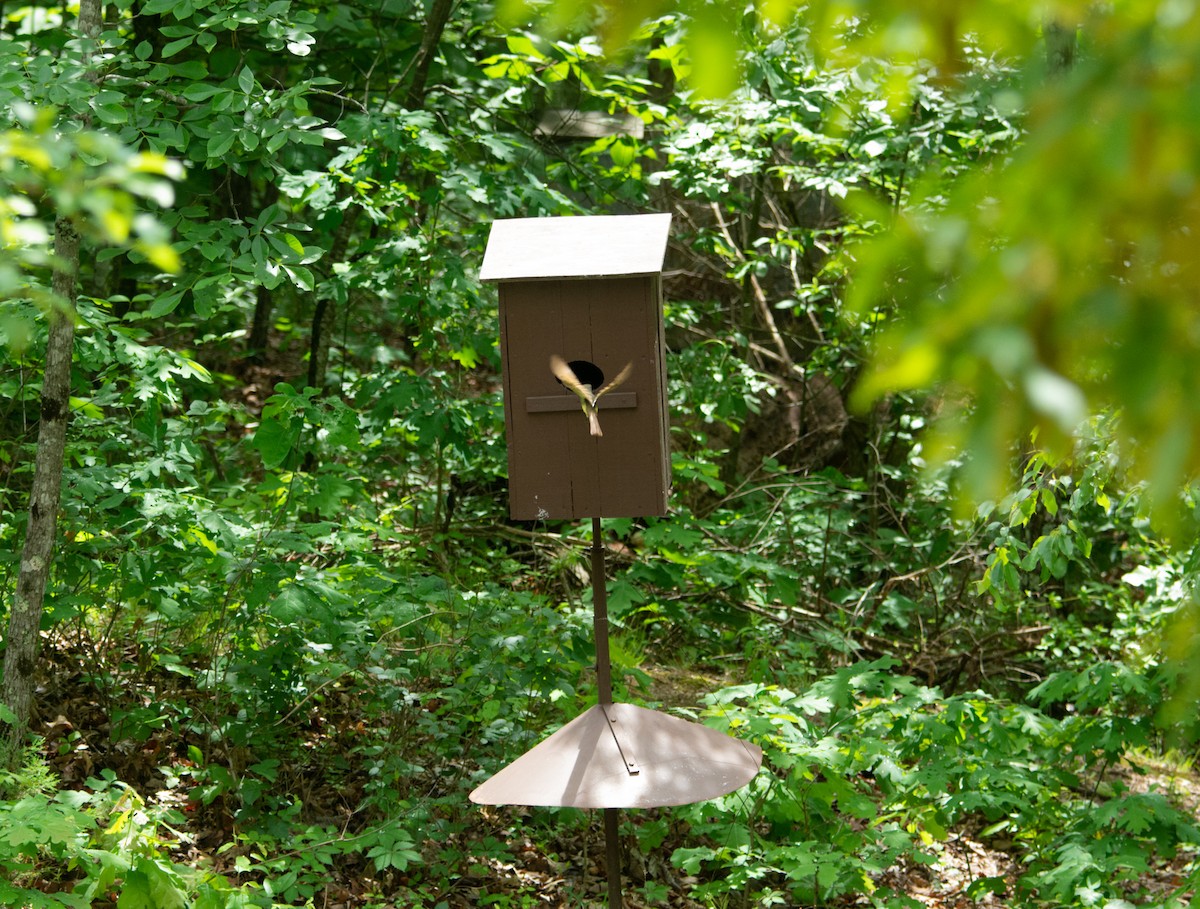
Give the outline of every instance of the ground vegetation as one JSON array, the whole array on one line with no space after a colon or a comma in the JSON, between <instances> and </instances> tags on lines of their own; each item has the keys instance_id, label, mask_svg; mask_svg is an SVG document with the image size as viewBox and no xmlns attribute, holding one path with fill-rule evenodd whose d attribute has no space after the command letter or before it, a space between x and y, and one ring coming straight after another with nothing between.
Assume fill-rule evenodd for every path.
<instances>
[{"instance_id":1,"label":"ground vegetation","mask_svg":"<svg viewBox=\"0 0 1200 909\"><path fill-rule=\"evenodd\" d=\"M628 903L639 907L830 906L1188 907L1198 900L1197 660L1193 362L1197 39L1200 17L1190 4L980 4L970 15L887 4L582 4L122 0L99 8L5 4L0 39L0 585L6 661L0 787L0 904L27 907L430 907L602 905L600 820L577 810L475 808L465 794L595 699L585 525L509 520L494 292L476 277L490 222L497 217L670 211L674 217L665 279L673 491L668 517L603 521L618 696L710 724L763 746L765 767L749 786L715 802L623 815Z\"/></svg>"}]
</instances>

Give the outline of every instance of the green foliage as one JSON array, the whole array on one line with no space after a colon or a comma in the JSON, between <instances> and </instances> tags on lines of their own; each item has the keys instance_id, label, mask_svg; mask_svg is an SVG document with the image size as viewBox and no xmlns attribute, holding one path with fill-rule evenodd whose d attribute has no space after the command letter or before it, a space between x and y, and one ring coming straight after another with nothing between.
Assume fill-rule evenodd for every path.
<instances>
[{"instance_id":1,"label":"green foliage","mask_svg":"<svg viewBox=\"0 0 1200 909\"><path fill-rule=\"evenodd\" d=\"M1172 178L1195 157L1197 144L1190 118L1173 105L1190 92L1197 37L1195 17L1149 21L1137 5L1120 11L1097 11L1081 24L1081 46L1074 67L1032 92L1027 140L1000 166L948 185L933 173L914 192L914 203L895 218L876 212L888 230L858 254L862 263L854 305L890 314L893 300L903 300L903 318L883 317L889 326L881 342L878 370L859 392L864 399L886 390L940 385L950 394L968 394L974 404L950 425L948 444L967 445L978 460L976 489L997 488L1004 449L1037 425L1042 443L1060 449L1088 413L1119 410L1120 455L1151 485L1151 497L1165 508L1195 467L1187 402L1193 395L1188 379L1168 365L1188 361L1188 258L1181 247L1194 219L1191 189ZM1155 110L1150 122L1136 113Z\"/></svg>"},{"instance_id":2,"label":"green foliage","mask_svg":"<svg viewBox=\"0 0 1200 909\"><path fill-rule=\"evenodd\" d=\"M504 872L540 856L576 856L588 822L573 812L478 812L465 794L595 697L582 529L507 522L493 297L474 277L491 218L670 208L676 214L667 306L674 508L666 518L605 520L620 698L654 700L662 664L702 675L703 720L763 745L765 769L745 792L627 822L643 852L669 854L702 904L912 906L895 882L973 834L1014 862L1010 879L978 874L962 892L1015 906L1119 904L1172 855L1182 868L1177 900L1195 880L1196 825L1160 793L1133 784L1141 761L1194 719L1194 688L1163 659L1196 647L1188 612L1199 556L1165 546L1144 519L1144 495L1126 473L1129 431L1156 433L1177 402L1170 388L1061 442L1073 382L1093 405L1138 360L1166 371L1191 341L1157 301L1187 297L1174 232L1156 249L1155 221L1178 192L1161 168L1186 172L1189 126L1135 135L1140 97L1150 121L1186 105L1191 26L1170 16L1119 35L1137 5L1093 14L1078 71L1045 81L1026 3L960 9L815 3L797 20L790 4L611 4L595 35L578 3L544 7L557 31L502 30L486 5L459 4L425 56L435 5L151 2L111 7L100 44L104 78L89 84L57 23L30 8L8 17L0 43L7 147L0 400L0 587L8 604L27 504L53 215L70 214L85 236L60 547L46 612L47 716L68 715L0 786L0 902L60 907L115 900L122 906L527 905L553 898ZM961 413L967 440L1019 440L1023 458L952 457L929 425ZM547 110L577 110L644 131L571 141L536 130ZM997 469L1006 494L970 513L954 501ZM588 871L554 858L572 905L590 900ZM1090 181L1126 178L1145 163L1147 180L1081 199ZM892 368L922 343L935 349L926 375ZM171 244L140 210L170 201ZM1084 284L1109 281L1114 304L1094 311ZM182 848L200 834L214 865L194 867ZM1043 176L1067 162L1080 173L1051 193ZM869 414L846 414L842 402L887 394ZM86 783L56 784L39 751ZM1136 330L1116 347L1096 339L1133 319ZM1020 408L1043 424L1032 451ZM646 901L667 901L666 883L646 881ZM793 436L758 441L793 418Z\"/></svg>"},{"instance_id":3,"label":"green foliage","mask_svg":"<svg viewBox=\"0 0 1200 909\"><path fill-rule=\"evenodd\" d=\"M1059 905L1091 905L1103 899L1123 899L1129 885L1154 862L1198 843L1200 825L1157 793L1130 792L1117 780L1111 796L1098 808L1093 799L1115 759L1145 745L1146 721L1121 719L1120 697L1144 695L1149 681L1125 670L1062 674L1032 695L1043 703L1071 692L1076 713L1058 721L1039 709L977 693L951 697L893 674L890 661L853 665L813 683L802 693L756 683L724 689L708 697L707 721L758 742L764 749L764 770L747 792L681 810L696 834L715 844L676 849L671 860L686 872L706 878L697 892L707 897L740 892L761 906L777 902L827 905L848 894L864 894L876 905L900 905L896 896L877 886L885 871L899 863L936 863L948 830L974 820L989 838L1002 833L1016 843L1024 867L1011 898L1035 896ZM968 893L1005 885L981 877L968 885Z\"/></svg>"},{"instance_id":4,"label":"green foliage","mask_svg":"<svg viewBox=\"0 0 1200 909\"><path fill-rule=\"evenodd\" d=\"M179 271L180 261L160 220L138 208L145 200L166 207L175 199L171 181L183 176L179 163L157 153L137 150L114 137L94 130L59 129L55 109L15 102L10 113L18 123L0 133L0 344L18 356L28 347L35 333L34 312L60 305L49 294L49 273L53 263L54 218L69 223L90 242L128 249L133 256L167 272Z\"/></svg>"},{"instance_id":5,"label":"green foliage","mask_svg":"<svg viewBox=\"0 0 1200 909\"><path fill-rule=\"evenodd\" d=\"M4 762L4 766L13 768L0 770L0 797L9 800L19 800L28 796L45 794L54 788L56 781L41 757L41 750L44 744L40 739L34 739L26 745L23 753L12 760ZM15 721L11 710L5 706L0 706L0 723L10 724Z\"/></svg>"},{"instance_id":6,"label":"green foliage","mask_svg":"<svg viewBox=\"0 0 1200 909\"><path fill-rule=\"evenodd\" d=\"M110 770L88 781L88 791L55 791L54 780L41 756L32 752L5 786L11 798L0 803L4 834L0 839L0 895L7 904L47 909L91 906L97 901L119 897L117 905L148 909L166 907L205 909L239 909L250 906L246 891L238 891L217 874L176 863L170 855L180 836L176 828L184 819L176 811L148 804L130 788L118 783Z\"/></svg>"}]
</instances>

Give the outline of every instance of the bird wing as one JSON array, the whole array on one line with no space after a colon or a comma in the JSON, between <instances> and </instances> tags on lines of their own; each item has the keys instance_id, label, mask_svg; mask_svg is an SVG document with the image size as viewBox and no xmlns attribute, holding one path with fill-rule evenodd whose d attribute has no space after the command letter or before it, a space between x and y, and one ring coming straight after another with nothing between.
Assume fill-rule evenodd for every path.
<instances>
[{"instance_id":1,"label":"bird wing","mask_svg":"<svg viewBox=\"0 0 1200 909\"><path fill-rule=\"evenodd\" d=\"M628 362L625 366L614 378L595 393L594 399L598 400L603 395L614 389L627 381L632 372L632 362Z\"/></svg>"},{"instance_id":2,"label":"bird wing","mask_svg":"<svg viewBox=\"0 0 1200 909\"><path fill-rule=\"evenodd\" d=\"M594 403L596 397L588 387L581 383L571 368L558 354L550 356L550 366L556 378L565 386L589 404Z\"/></svg>"}]
</instances>

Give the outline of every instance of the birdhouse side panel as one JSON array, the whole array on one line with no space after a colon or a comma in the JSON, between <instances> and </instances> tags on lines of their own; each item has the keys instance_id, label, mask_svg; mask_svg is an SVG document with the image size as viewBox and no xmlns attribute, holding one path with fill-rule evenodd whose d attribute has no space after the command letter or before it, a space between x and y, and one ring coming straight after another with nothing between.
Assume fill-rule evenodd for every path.
<instances>
[{"instance_id":1,"label":"birdhouse side panel","mask_svg":"<svg viewBox=\"0 0 1200 909\"><path fill-rule=\"evenodd\" d=\"M654 311L650 317L654 324L652 329L656 337L656 348L658 356L658 381L661 392L659 398L659 410L661 458L658 468L661 479L661 514L666 515L672 479L672 470L670 436L669 391L663 306L662 279L658 274L652 277L651 293L655 302Z\"/></svg>"}]
</instances>

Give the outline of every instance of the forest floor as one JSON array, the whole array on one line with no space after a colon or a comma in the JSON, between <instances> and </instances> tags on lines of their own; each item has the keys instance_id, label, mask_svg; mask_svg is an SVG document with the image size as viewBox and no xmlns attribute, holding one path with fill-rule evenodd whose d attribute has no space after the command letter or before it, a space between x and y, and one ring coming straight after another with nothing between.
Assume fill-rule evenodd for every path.
<instances>
[{"instance_id":1,"label":"forest floor","mask_svg":"<svg viewBox=\"0 0 1200 909\"><path fill-rule=\"evenodd\" d=\"M164 773L164 766L182 759L164 731L139 742L123 740L113 732L114 706L89 685L80 662L61 653L56 656L55 691L43 691L41 726L47 757L63 788L82 788L103 770L110 770L149 802L179 807L189 823L178 831L177 861L208 864L235 879L234 861L240 850L232 844L226 818L215 824L215 812L198 809L180 774ZM489 856L468 860L451 889L441 891L428 908L471 909L480 905L571 907L607 905L601 812L579 812L556 828L522 826L528 809L463 806L464 823L451 844L471 856L473 843L489 837L507 838L508 861ZM1004 906L1004 895L968 896L968 885L984 877L1004 882L1009 893L1022 872L1019 850L1001 837L984 837L978 829L956 829L929 847L938 857L933 863L893 865L876 884L904 894L931 909ZM701 909L704 905L686 896L696 882L670 863L671 842L654 851L640 852L628 825L645 823L656 811L624 812L624 896L627 909ZM406 886L403 876L380 880L365 861L329 867L330 884L314 905L323 909L426 908ZM1135 792L1157 791L1200 818L1200 776L1190 768L1143 756L1108 771L1099 792L1116 785ZM731 681L687 670L651 666L644 671L652 681L646 699L666 707L698 707L704 694ZM1177 891L1195 855L1182 855L1142 876L1138 882L1151 894ZM305 793L314 803L338 804L346 793Z\"/></svg>"},{"instance_id":2,"label":"forest floor","mask_svg":"<svg viewBox=\"0 0 1200 909\"><path fill-rule=\"evenodd\" d=\"M944 841L932 844L938 860L930 865L906 863L892 867L876 884L911 897L928 909L972 909L1005 906L1021 873L1022 863L1011 842L981 839L979 829L952 830ZM494 893L498 881L507 881L514 892L527 892L532 884L540 890L543 906L559 908L578 907L580 894L585 892L596 907L605 905L602 833L598 819L585 830L573 847L583 858L584 876L566 877L569 867L540 851L531 841L523 843L524 864L494 865L495 879L488 884ZM626 855L624 902L627 909L655 909L667 905L674 909L702 909L706 904L684 897L691 883L661 855ZM1109 772L1109 783L1119 780L1130 792L1160 792L1200 819L1200 774L1150 758L1137 765L1127 763ZM1145 896L1165 898L1180 888L1196 856L1180 852L1171 862L1142 874L1137 881ZM648 880L666 885L671 895L666 902L647 902L642 898L641 883ZM1005 881L1002 892L968 895L969 885L982 877ZM861 897L858 902L846 902L846 907L870 904Z\"/></svg>"}]
</instances>

